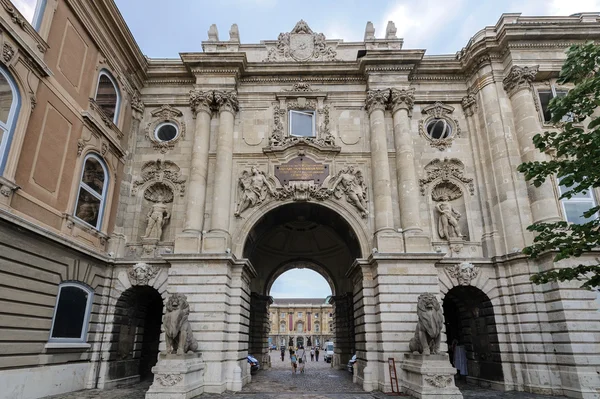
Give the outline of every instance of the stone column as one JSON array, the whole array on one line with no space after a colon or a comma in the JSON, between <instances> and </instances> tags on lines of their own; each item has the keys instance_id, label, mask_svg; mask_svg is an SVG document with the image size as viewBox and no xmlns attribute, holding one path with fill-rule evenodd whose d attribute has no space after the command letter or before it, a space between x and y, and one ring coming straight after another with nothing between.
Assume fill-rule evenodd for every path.
<instances>
[{"instance_id":1,"label":"stone column","mask_svg":"<svg viewBox=\"0 0 600 399\"><path fill-rule=\"evenodd\" d=\"M427 252L431 250L429 239L422 234L419 209L419 193L415 168L413 140L411 136L410 120L412 113L415 88L407 89L391 89L391 103L394 125L398 198L400 213L400 218L407 252Z\"/></svg>"},{"instance_id":2,"label":"stone column","mask_svg":"<svg viewBox=\"0 0 600 399\"><path fill-rule=\"evenodd\" d=\"M394 228L389 163L385 123L384 112L388 104L390 96L390 89L372 90L367 91L366 106L370 121L370 138L371 162L375 229L374 246L381 252L404 252L402 240Z\"/></svg>"},{"instance_id":3,"label":"stone column","mask_svg":"<svg viewBox=\"0 0 600 399\"><path fill-rule=\"evenodd\" d=\"M508 75L504 78L503 85L510 98L513 112L516 132L522 162L536 161L541 162L547 159L533 144L533 136L541 132L541 127L537 109L534 102L531 83L535 78L539 67L524 67L513 65ZM529 182L527 187L532 210L533 222L551 222L561 220L555 193L551 181L547 180L539 187L535 187Z\"/></svg>"},{"instance_id":4,"label":"stone column","mask_svg":"<svg viewBox=\"0 0 600 399\"><path fill-rule=\"evenodd\" d=\"M203 92L199 90L191 90L190 95L190 105L195 117L195 128L193 140L192 155L190 170L189 186L187 192L186 215L183 232L177 238L175 242L175 253L198 253L200 249L201 232L203 228L206 198L208 167L208 159L210 138L211 106L213 99L213 92Z\"/></svg>"},{"instance_id":5,"label":"stone column","mask_svg":"<svg viewBox=\"0 0 600 399\"><path fill-rule=\"evenodd\" d=\"M273 303L273 299L269 296L261 295L252 291L251 295L250 308L249 345L248 352L260 361L261 369L269 369L271 365L269 353L270 349L268 345L269 325L269 306Z\"/></svg>"},{"instance_id":6,"label":"stone column","mask_svg":"<svg viewBox=\"0 0 600 399\"><path fill-rule=\"evenodd\" d=\"M231 208L233 155L233 134L235 114L238 110L237 91L214 91L214 100L219 111L219 126L217 142L217 149L214 180L214 190L212 206L210 234L204 237L203 252L225 252L230 246L230 239L229 228Z\"/></svg>"}]
</instances>

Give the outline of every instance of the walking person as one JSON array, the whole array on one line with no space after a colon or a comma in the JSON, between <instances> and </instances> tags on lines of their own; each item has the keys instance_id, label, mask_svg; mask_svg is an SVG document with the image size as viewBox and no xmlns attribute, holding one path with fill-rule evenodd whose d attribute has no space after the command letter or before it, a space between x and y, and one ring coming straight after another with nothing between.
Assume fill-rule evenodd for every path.
<instances>
[{"instance_id":1,"label":"walking person","mask_svg":"<svg viewBox=\"0 0 600 399\"><path fill-rule=\"evenodd\" d=\"M292 350L289 352L291 353L290 357L291 361L292 371L293 374L296 374L297 368L297 358L296 353Z\"/></svg>"},{"instance_id":2,"label":"walking person","mask_svg":"<svg viewBox=\"0 0 600 399\"><path fill-rule=\"evenodd\" d=\"M315 352L314 348L315 347L311 348L310 354L311 358L311 362L314 361Z\"/></svg>"},{"instance_id":3,"label":"walking person","mask_svg":"<svg viewBox=\"0 0 600 399\"><path fill-rule=\"evenodd\" d=\"M281 352L281 360L284 361L285 353L285 349L282 345L280 352Z\"/></svg>"},{"instance_id":4,"label":"walking person","mask_svg":"<svg viewBox=\"0 0 600 399\"><path fill-rule=\"evenodd\" d=\"M320 351L318 345L315 351L315 355L317 363L319 360L319 353Z\"/></svg>"},{"instance_id":5,"label":"walking person","mask_svg":"<svg viewBox=\"0 0 600 399\"><path fill-rule=\"evenodd\" d=\"M306 356L305 349L301 345L296 353L300 370L300 374L305 372L305 367L307 359Z\"/></svg>"}]
</instances>

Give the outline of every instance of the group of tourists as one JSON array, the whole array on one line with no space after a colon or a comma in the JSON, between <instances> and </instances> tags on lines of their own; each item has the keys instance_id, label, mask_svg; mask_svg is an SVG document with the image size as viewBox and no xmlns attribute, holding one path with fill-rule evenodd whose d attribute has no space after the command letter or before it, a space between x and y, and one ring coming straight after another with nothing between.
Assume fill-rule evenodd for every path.
<instances>
[{"instance_id":1,"label":"group of tourists","mask_svg":"<svg viewBox=\"0 0 600 399\"><path fill-rule=\"evenodd\" d=\"M305 366L307 362L307 358L306 351L301 344L296 351L291 347L289 348L291 365L293 374L295 374L299 370L301 374L305 372ZM309 351L310 355L311 361L319 360L319 355L320 351L319 347L313 348ZM284 361L285 354L285 350L282 346L281 351L281 360Z\"/></svg>"}]
</instances>

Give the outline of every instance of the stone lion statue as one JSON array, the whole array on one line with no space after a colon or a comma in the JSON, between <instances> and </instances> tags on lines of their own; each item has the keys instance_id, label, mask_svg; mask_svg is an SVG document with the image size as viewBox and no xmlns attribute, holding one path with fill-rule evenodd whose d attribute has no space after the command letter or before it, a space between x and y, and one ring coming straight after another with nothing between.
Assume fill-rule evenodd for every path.
<instances>
[{"instance_id":1,"label":"stone lion statue","mask_svg":"<svg viewBox=\"0 0 600 399\"><path fill-rule=\"evenodd\" d=\"M188 320L189 312L189 306L185 295L175 293L169 298L166 305L166 313L163 317L163 324L165 329L166 347L167 354L171 354L176 353L180 355L192 351L196 351L198 347L197 341L193 336L192 328Z\"/></svg>"},{"instance_id":2,"label":"stone lion statue","mask_svg":"<svg viewBox=\"0 0 600 399\"><path fill-rule=\"evenodd\" d=\"M443 316L440 304L433 294L428 293L419 295L417 310L418 320L414 337L410 341L409 346L411 352L417 352L424 355L437 354L439 350L440 341L443 322Z\"/></svg>"}]
</instances>

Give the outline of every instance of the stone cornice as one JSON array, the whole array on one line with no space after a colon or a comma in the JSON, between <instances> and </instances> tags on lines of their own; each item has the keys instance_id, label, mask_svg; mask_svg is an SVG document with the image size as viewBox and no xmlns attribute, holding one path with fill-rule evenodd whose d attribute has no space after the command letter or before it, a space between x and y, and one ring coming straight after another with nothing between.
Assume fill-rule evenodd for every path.
<instances>
[{"instance_id":1,"label":"stone cornice","mask_svg":"<svg viewBox=\"0 0 600 399\"><path fill-rule=\"evenodd\" d=\"M180 56L186 68L194 75L232 75L237 78L243 74L247 67L247 61L246 54L242 52L232 52L228 53L222 52L216 52L214 53L180 53Z\"/></svg>"},{"instance_id":2,"label":"stone cornice","mask_svg":"<svg viewBox=\"0 0 600 399\"><path fill-rule=\"evenodd\" d=\"M524 66L513 65L510 70L508 74L503 81L503 86L506 92L511 96L517 92L522 89L531 89L531 84L534 80L539 68L537 65L532 67Z\"/></svg>"}]
</instances>

